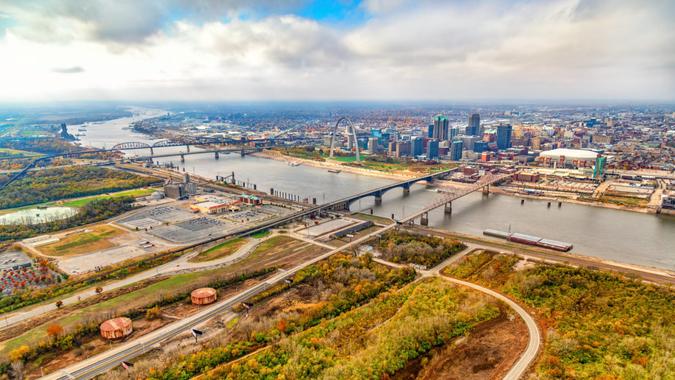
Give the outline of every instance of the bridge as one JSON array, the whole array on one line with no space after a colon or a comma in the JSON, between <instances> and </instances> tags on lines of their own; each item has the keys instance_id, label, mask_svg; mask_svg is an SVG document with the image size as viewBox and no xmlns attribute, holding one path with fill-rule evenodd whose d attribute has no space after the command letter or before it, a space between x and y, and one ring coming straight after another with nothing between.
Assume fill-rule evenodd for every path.
<instances>
[{"instance_id":1,"label":"bridge","mask_svg":"<svg viewBox=\"0 0 675 380\"><path fill-rule=\"evenodd\" d=\"M445 214L452 214L452 202L478 190L482 189L484 193L489 193L489 186L500 182L512 176L509 174L505 174L501 173L497 174L491 173L487 173L468 188L453 192L448 192L439 199L419 211L400 220L398 222L402 224L413 224L416 218L420 218L420 225L428 225L428 213L433 210L443 205Z\"/></svg>"},{"instance_id":2,"label":"bridge","mask_svg":"<svg viewBox=\"0 0 675 380\"><path fill-rule=\"evenodd\" d=\"M235 148L213 149L183 152L179 152L147 156L129 157L129 161L150 161L156 158L163 158L180 156L182 162L184 162L186 156L204 154L214 154L214 159L219 159L220 154L240 153L242 157L248 154L258 152L269 147L263 146L265 147Z\"/></svg>"},{"instance_id":3,"label":"bridge","mask_svg":"<svg viewBox=\"0 0 675 380\"><path fill-rule=\"evenodd\" d=\"M397 188L403 188L403 195L408 195L412 186L413 185L418 182L425 181L430 185L436 179L444 178L459 169L457 168L456 168L446 170L421 176L416 178L409 179L386 185L370 190L356 194L331 202L321 205L325 208L333 210L348 210L351 204L360 199L370 197L374 197L376 206L382 204L382 196L388 191Z\"/></svg>"}]
</instances>

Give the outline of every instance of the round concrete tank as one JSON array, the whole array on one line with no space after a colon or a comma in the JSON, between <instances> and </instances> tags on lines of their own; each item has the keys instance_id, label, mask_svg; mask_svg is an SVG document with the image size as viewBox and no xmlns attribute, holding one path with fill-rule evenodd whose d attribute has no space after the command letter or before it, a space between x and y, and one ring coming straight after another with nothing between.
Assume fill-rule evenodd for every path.
<instances>
[{"instance_id":1,"label":"round concrete tank","mask_svg":"<svg viewBox=\"0 0 675 380\"><path fill-rule=\"evenodd\" d=\"M198 305L204 305L214 303L217 299L217 293L215 289L211 288L200 288L195 290L191 294L191 300L193 304Z\"/></svg>"},{"instance_id":2,"label":"round concrete tank","mask_svg":"<svg viewBox=\"0 0 675 380\"><path fill-rule=\"evenodd\" d=\"M119 317L117 318L111 319L104 322L100 325L100 333L102 337L109 340L122 338L130 335L133 331L132 323L131 319L124 317Z\"/></svg>"}]
</instances>

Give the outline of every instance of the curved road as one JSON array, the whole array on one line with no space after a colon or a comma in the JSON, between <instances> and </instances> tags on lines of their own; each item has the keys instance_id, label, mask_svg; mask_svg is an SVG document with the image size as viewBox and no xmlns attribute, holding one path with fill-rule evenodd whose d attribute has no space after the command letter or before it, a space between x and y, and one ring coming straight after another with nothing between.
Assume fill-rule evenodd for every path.
<instances>
[{"instance_id":1,"label":"curved road","mask_svg":"<svg viewBox=\"0 0 675 380\"><path fill-rule=\"evenodd\" d=\"M517 380L523 377L530 365L536 357L541 344L541 334L537 324L533 317L529 314L519 305L515 302L501 294L490 289L468 282L441 275L445 280L471 288L489 295L502 301L508 305L525 321L529 334L529 339L527 347L525 351L504 377L503 380Z\"/></svg>"}]
</instances>

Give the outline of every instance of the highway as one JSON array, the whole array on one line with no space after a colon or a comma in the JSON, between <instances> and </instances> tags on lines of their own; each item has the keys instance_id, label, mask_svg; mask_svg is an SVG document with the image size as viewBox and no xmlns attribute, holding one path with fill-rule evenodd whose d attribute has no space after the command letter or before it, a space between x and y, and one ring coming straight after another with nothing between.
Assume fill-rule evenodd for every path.
<instances>
[{"instance_id":1,"label":"highway","mask_svg":"<svg viewBox=\"0 0 675 380\"><path fill-rule=\"evenodd\" d=\"M173 323L113 349L46 376L42 379L53 380L90 379L119 365L123 361L128 361L148 351L158 344L167 340L200 324L221 313L225 312L235 305L291 276L310 265L327 258L339 252L357 246L371 238L396 226L395 223L387 226L305 262L287 271L281 271L265 281L247 289L232 297L207 308L194 315Z\"/></svg>"}]
</instances>

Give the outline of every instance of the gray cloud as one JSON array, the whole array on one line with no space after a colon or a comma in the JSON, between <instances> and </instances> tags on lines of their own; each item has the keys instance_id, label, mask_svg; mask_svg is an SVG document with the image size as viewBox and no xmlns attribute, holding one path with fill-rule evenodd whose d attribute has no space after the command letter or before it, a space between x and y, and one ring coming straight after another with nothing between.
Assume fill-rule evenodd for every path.
<instances>
[{"instance_id":1,"label":"gray cloud","mask_svg":"<svg viewBox=\"0 0 675 380\"><path fill-rule=\"evenodd\" d=\"M73 66L71 67L62 67L54 68L53 67L52 72L64 74L68 74L81 73L85 71L83 67L77 66Z\"/></svg>"}]
</instances>

